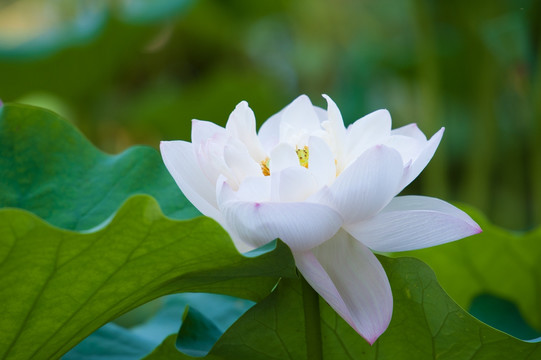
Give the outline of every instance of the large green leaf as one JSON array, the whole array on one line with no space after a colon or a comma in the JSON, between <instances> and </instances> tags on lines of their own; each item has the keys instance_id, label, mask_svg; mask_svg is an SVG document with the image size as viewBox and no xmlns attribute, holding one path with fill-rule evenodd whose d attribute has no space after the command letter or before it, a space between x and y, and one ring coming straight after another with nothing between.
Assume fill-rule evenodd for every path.
<instances>
[{"instance_id":1,"label":"large green leaf","mask_svg":"<svg viewBox=\"0 0 541 360\"><path fill-rule=\"evenodd\" d=\"M471 359L538 359L541 355L541 343L524 342L492 328L474 318L453 302L439 285L432 270L420 261L412 258L399 258L395 259L379 257L389 277L394 297L394 313L390 326L372 347L364 340L320 298L323 359L369 359L373 360L416 359L460 360ZM220 338L206 359L307 359L302 292L299 279L282 279L276 289L267 298L250 309ZM167 338L164 343L145 359L150 360L173 359L193 359L175 349L175 335Z\"/></svg>"},{"instance_id":2,"label":"large green leaf","mask_svg":"<svg viewBox=\"0 0 541 360\"><path fill-rule=\"evenodd\" d=\"M492 224L477 211L471 208L464 208L478 223L483 230L481 234L437 247L423 249L411 252L397 254L417 257L425 262L433 268L441 285L459 305L468 309L474 298L482 294L491 294L510 301L517 304L522 314L531 326L541 331L541 228L525 234L511 233Z\"/></svg>"},{"instance_id":3,"label":"large green leaf","mask_svg":"<svg viewBox=\"0 0 541 360\"><path fill-rule=\"evenodd\" d=\"M114 214L120 205L131 195L142 193L151 195L157 199L165 214L178 219L191 218L200 214L184 197L165 168L157 150L147 147L133 147L118 155L107 155L98 150L91 144L71 125L50 111L25 105L6 105L0 108L0 207L13 207L25 209L32 212L56 226L72 230L86 230L96 226Z\"/></svg>"},{"instance_id":4,"label":"large green leaf","mask_svg":"<svg viewBox=\"0 0 541 360\"><path fill-rule=\"evenodd\" d=\"M148 196L140 195L129 199L120 209L113 219L96 232L79 233L55 228L28 212L18 209L0 209L0 300L3 313L0 319L0 357L10 359L45 359L59 357L100 326L131 309L160 296L176 292L215 292L259 301L272 289L280 276L296 277L294 262L288 247L279 242L275 250L256 257L245 257L237 252L226 232L210 218L200 218L189 221L172 220L163 216L156 201Z\"/></svg>"}]
</instances>

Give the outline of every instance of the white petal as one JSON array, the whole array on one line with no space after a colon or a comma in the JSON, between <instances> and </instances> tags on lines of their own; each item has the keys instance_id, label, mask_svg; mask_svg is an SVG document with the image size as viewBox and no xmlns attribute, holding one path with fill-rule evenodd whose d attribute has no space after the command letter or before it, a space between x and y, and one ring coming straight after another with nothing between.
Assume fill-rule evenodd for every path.
<instances>
[{"instance_id":1,"label":"white petal","mask_svg":"<svg viewBox=\"0 0 541 360\"><path fill-rule=\"evenodd\" d=\"M258 133L258 137L261 143L264 150L268 153L280 142L280 126L285 110L289 107L286 107L279 112L273 115L264 122L260 128ZM318 107L312 106L319 123L327 120L327 111Z\"/></svg>"},{"instance_id":2,"label":"white petal","mask_svg":"<svg viewBox=\"0 0 541 360\"><path fill-rule=\"evenodd\" d=\"M200 168L207 178L210 183L215 184L217 179L220 174L225 174L229 177L233 176L225 163L224 156L224 148L227 143L229 138L225 129L211 122L196 120L192 120L192 130L191 137L195 156Z\"/></svg>"},{"instance_id":3,"label":"white petal","mask_svg":"<svg viewBox=\"0 0 541 360\"><path fill-rule=\"evenodd\" d=\"M277 238L281 239L294 251L304 251L319 245L333 236L338 230L342 224L342 220L339 214L331 208L324 205L304 202L296 203L256 202L230 201L224 203L221 208L228 229L232 229L244 241L256 247L261 246Z\"/></svg>"},{"instance_id":4,"label":"white petal","mask_svg":"<svg viewBox=\"0 0 541 360\"><path fill-rule=\"evenodd\" d=\"M333 238L311 251L303 253L294 253L297 267L308 282L327 302L330 306L362 336L372 345L387 328L391 319L393 303L390 285L386 274L378 260L370 250L343 231L339 231Z\"/></svg>"},{"instance_id":5,"label":"white petal","mask_svg":"<svg viewBox=\"0 0 541 360\"><path fill-rule=\"evenodd\" d=\"M301 95L285 108L283 112L282 119L280 123L280 142L287 142L291 144L295 144L301 146L306 145L305 143L309 135L313 133L321 130L319 118L312 104L306 95Z\"/></svg>"},{"instance_id":6,"label":"white petal","mask_svg":"<svg viewBox=\"0 0 541 360\"><path fill-rule=\"evenodd\" d=\"M328 120L328 117L327 110L324 109L317 106L313 106L315 112L320 122L321 123Z\"/></svg>"},{"instance_id":7,"label":"white petal","mask_svg":"<svg viewBox=\"0 0 541 360\"><path fill-rule=\"evenodd\" d=\"M403 160L403 163L406 164L415 160L424 149L427 142L422 142L416 139L409 137L401 135L393 135L384 140L383 144L392 148L393 148L399 152Z\"/></svg>"},{"instance_id":8,"label":"white petal","mask_svg":"<svg viewBox=\"0 0 541 360\"><path fill-rule=\"evenodd\" d=\"M263 184L251 180L262 179L264 178L249 178L245 180L237 191L234 191L228 183L225 176L221 175L218 179L216 186L216 196L219 208L222 208L224 203L237 201L246 197L253 198L257 198L257 189L261 190ZM235 246L240 253L244 253L254 249L257 247L243 241L234 229L230 228L227 224L225 220L219 223L228 233L232 239Z\"/></svg>"},{"instance_id":9,"label":"white petal","mask_svg":"<svg viewBox=\"0 0 541 360\"><path fill-rule=\"evenodd\" d=\"M280 137L280 124L284 110L281 111L273 115L263 123L258 132L258 137L265 151L268 153L279 143Z\"/></svg>"},{"instance_id":10,"label":"white petal","mask_svg":"<svg viewBox=\"0 0 541 360\"><path fill-rule=\"evenodd\" d=\"M215 141L219 139L220 141L225 142L227 138L226 131L225 129L211 122L207 121L196 120L192 120L192 129L191 136L192 144L197 147L200 144L207 141L208 139L212 139Z\"/></svg>"},{"instance_id":11,"label":"white petal","mask_svg":"<svg viewBox=\"0 0 541 360\"><path fill-rule=\"evenodd\" d=\"M211 184L215 184L220 175L225 175L230 181L238 186L238 181L234 174L226 163L224 157L224 149L227 143L227 137L223 134L217 134L212 138L207 139L197 143L192 143L197 162L201 170Z\"/></svg>"},{"instance_id":12,"label":"white petal","mask_svg":"<svg viewBox=\"0 0 541 360\"><path fill-rule=\"evenodd\" d=\"M309 148L309 157L308 168L314 175L318 182L319 186L330 185L336 177L336 167L334 155L325 141L318 137L310 137L308 146Z\"/></svg>"},{"instance_id":13,"label":"white petal","mask_svg":"<svg viewBox=\"0 0 541 360\"><path fill-rule=\"evenodd\" d=\"M281 143L272 150L270 154L270 160L269 167L271 175L284 169L291 167L300 167L299 159L297 155L296 151L294 147L286 143Z\"/></svg>"},{"instance_id":14,"label":"white petal","mask_svg":"<svg viewBox=\"0 0 541 360\"><path fill-rule=\"evenodd\" d=\"M229 168L234 177L237 179L237 183L239 184L247 177L253 177L262 175L262 171L260 165L255 162L244 146L240 147L227 144L224 148L224 159L225 163Z\"/></svg>"},{"instance_id":15,"label":"white petal","mask_svg":"<svg viewBox=\"0 0 541 360\"><path fill-rule=\"evenodd\" d=\"M322 125L328 133L329 139L327 139L333 153L334 153L340 172L346 167L345 160L344 149L346 141L346 131L342 116L337 106L329 96L323 94L323 97L327 100L328 106L328 122L323 123Z\"/></svg>"},{"instance_id":16,"label":"white petal","mask_svg":"<svg viewBox=\"0 0 541 360\"><path fill-rule=\"evenodd\" d=\"M246 201L259 202L271 201L271 177L265 176L261 176L259 177L248 177L241 183L236 195L238 200Z\"/></svg>"},{"instance_id":17,"label":"white petal","mask_svg":"<svg viewBox=\"0 0 541 360\"><path fill-rule=\"evenodd\" d=\"M216 186L216 196L219 210L228 202L236 201L255 202L265 202L272 201L271 196L271 177L251 177L247 178L242 182L237 190L233 190L226 177L221 175Z\"/></svg>"},{"instance_id":18,"label":"white petal","mask_svg":"<svg viewBox=\"0 0 541 360\"><path fill-rule=\"evenodd\" d=\"M391 130L391 135L400 135L410 137L417 140L422 142L426 142L428 140L427 139L423 132L418 128L417 124L412 123L414 124L409 124L396 129Z\"/></svg>"},{"instance_id":19,"label":"white petal","mask_svg":"<svg viewBox=\"0 0 541 360\"><path fill-rule=\"evenodd\" d=\"M340 174L330 188L334 196L335 206L343 217L346 224L355 223L375 214L390 202L392 198L396 193L398 185L403 173L402 159L397 151L382 145L378 145L366 151L353 163Z\"/></svg>"},{"instance_id":20,"label":"white petal","mask_svg":"<svg viewBox=\"0 0 541 360\"><path fill-rule=\"evenodd\" d=\"M405 251L423 248L437 245L460 239L481 232L480 227L467 214L453 206L439 199L420 196L405 196L396 198L376 216L366 221L347 226L346 229L350 234L373 250L386 252Z\"/></svg>"},{"instance_id":21,"label":"white petal","mask_svg":"<svg viewBox=\"0 0 541 360\"><path fill-rule=\"evenodd\" d=\"M162 141L160 144L161 155L168 170L181 190L189 201L203 214L212 218L220 222L222 217L217 208L217 204L215 192L215 184L210 183L206 176L202 172L195 158L192 144L184 141Z\"/></svg>"},{"instance_id":22,"label":"white petal","mask_svg":"<svg viewBox=\"0 0 541 360\"><path fill-rule=\"evenodd\" d=\"M323 204L328 206L334 209L334 205L335 201L332 192L328 186L324 186L305 200L308 202Z\"/></svg>"},{"instance_id":23,"label":"white petal","mask_svg":"<svg viewBox=\"0 0 541 360\"><path fill-rule=\"evenodd\" d=\"M367 149L377 144L379 144L390 135L391 129L391 116L387 110L377 110L361 118L347 128L346 147L345 152L349 160L349 162L356 158Z\"/></svg>"},{"instance_id":24,"label":"white petal","mask_svg":"<svg viewBox=\"0 0 541 360\"><path fill-rule=\"evenodd\" d=\"M323 94L322 96L326 99L328 108L327 107L328 120L333 124L333 128L340 136L345 136L346 131L341 113L338 107L334 101L327 95Z\"/></svg>"},{"instance_id":25,"label":"white petal","mask_svg":"<svg viewBox=\"0 0 541 360\"><path fill-rule=\"evenodd\" d=\"M318 184L315 178L309 170L300 166L298 167L291 167L283 170L277 173L271 174L271 183L272 193L271 197L274 201L287 202L298 202L306 200L308 197L316 192L318 188Z\"/></svg>"},{"instance_id":26,"label":"white petal","mask_svg":"<svg viewBox=\"0 0 541 360\"><path fill-rule=\"evenodd\" d=\"M398 192L399 192L416 178L422 171L427 165L432 158L440 142L445 128L441 128L436 134L434 134L428 142L426 142L424 147L417 156L412 162L408 170L404 174L403 178L401 181Z\"/></svg>"},{"instance_id":27,"label":"white petal","mask_svg":"<svg viewBox=\"0 0 541 360\"><path fill-rule=\"evenodd\" d=\"M255 115L248 105L247 101L243 101L239 103L231 114L226 125L226 129L231 136L236 138L243 142L251 156L256 161L262 161L267 157L257 136L255 126L256 126Z\"/></svg>"}]
</instances>

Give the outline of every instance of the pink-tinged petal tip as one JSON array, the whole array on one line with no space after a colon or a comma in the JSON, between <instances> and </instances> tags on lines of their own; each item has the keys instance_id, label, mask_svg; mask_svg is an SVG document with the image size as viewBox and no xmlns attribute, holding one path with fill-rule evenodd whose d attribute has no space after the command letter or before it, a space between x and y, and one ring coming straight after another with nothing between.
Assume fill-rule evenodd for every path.
<instances>
[{"instance_id":1,"label":"pink-tinged petal tip","mask_svg":"<svg viewBox=\"0 0 541 360\"><path fill-rule=\"evenodd\" d=\"M360 335L372 345L387 328L391 321L393 306L393 299L389 281L381 264L371 251L344 231L340 230L333 238L310 251L294 254L297 266L307 281L334 310Z\"/></svg>"},{"instance_id":2,"label":"pink-tinged petal tip","mask_svg":"<svg viewBox=\"0 0 541 360\"><path fill-rule=\"evenodd\" d=\"M468 214L448 203L439 199L420 196L403 196L394 198L381 212L369 220L346 226L346 230L354 237L375 251L388 252L409 251L438 245L457 240L482 232L480 227Z\"/></svg>"}]
</instances>

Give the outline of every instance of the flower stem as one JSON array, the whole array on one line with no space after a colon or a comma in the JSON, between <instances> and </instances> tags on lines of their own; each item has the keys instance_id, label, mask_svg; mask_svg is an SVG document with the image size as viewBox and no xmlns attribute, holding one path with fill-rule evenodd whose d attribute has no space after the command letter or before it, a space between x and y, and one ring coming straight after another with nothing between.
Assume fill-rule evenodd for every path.
<instances>
[{"instance_id":1,"label":"flower stem","mask_svg":"<svg viewBox=\"0 0 541 360\"><path fill-rule=\"evenodd\" d=\"M301 275L303 301L305 320L305 329L307 352L307 359L314 360L322 360L322 349L321 324L319 306L319 295Z\"/></svg>"}]
</instances>

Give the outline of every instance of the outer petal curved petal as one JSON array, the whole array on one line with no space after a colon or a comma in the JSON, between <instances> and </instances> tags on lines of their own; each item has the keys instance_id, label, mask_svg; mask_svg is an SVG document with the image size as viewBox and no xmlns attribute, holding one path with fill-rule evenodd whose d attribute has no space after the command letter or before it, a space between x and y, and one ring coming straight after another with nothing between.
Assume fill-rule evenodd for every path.
<instances>
[{"instance_id":1,"label":"outer petal curved petal","mask_svg":"<svg viewBox=\"0 0 541 360\"><path fill-rule=\"evenodd\" d=\"M418 128L417 124L413 123L391 130L391 135L400 135L410 137L417 140L422 142L426 142L428 140L427 139L423 132Z\"/></svg>"},{"instance_id":2,"label":"outer petal curved petal","mask_svg":"<svg viewBox=\"0 0 541 360\"><path fill-rule=\"evenodd\" d=\"M391 129L391 116L387 110L382 109L373 112L363 117L352 124L347 128L346 135L346 143L345 156L349 159L346 163L358 157L367 149L377 144L381 143L390 135Z\"/></svg>"},{"instance_id":3,"label":"outer petal curved petal","mask_svg":"<svg viewBox=\"0 0 541 360\"><path fill-rule=\"evenodd\" d=\"M427 144L427 141L422 142L416 139L407 136L397 135L392 135L386 139L383 143L385 145L395 149L399 152L402 157L404 164L408 164L415 160L424 149Z\"/></svg>"},{"instance_id":4,"label":"outer petal curved petal","mask_svg":"<svg viewBox=\"0 0 541 360\"><path fill-rule=\"evenodd\" d=\"M195 157L192 144L184 141L161 141L160 146L161 154L164 162L168 170L181 190L190 202L203 214L221 222L222 216L218 210L217 205L215 185L211 183L201 170Z\"/></svg>"},{"instance_id":5,"label":"outer petal curved petal","mask_svg":"<svg viewBox=\"0 0 541 360\"><path fill-rule=\"evenodd\" d=\"M241 185L237 191L233 191L229 185L225 176L221 175L217 180L216 189L216 196L219 209L223 203L230 201L238 201L239 199L243 199L247 197L253 201L255 194L261 190L265 191L265 188L269 188L270 181L265 182L257 181L262 178L247 178ZM226 230L232 239L235 246L240 253L245 253L254 249L257 247L250 244L246 243L233 229L229 228L222 215L222 221L218 221L222 227Z\"/></svg>"},{"instance_id":6,"label":"outer petal curved petal","mask_svg":"<svg viewBox=\"0 0 541 360\"><path fill-rule=\"evenodd\" d=\"M301 95L285 108L282 120L282 123L287 123L295 129L305 129L311 132L320 129L320 119L308 96L304 95Z\"/></svg>"},{"instance_id":7,"label":"outer petal curved petal","mask_svg":"<svg viewBox=\"0 0 541 360\"><path fill-rule=\"evenodd\" d=\"M264 122L261 126L258 132L258 137L261 143L264 150L268 153L280 142L280 123L282 122L284 113L287 107L279 112L273 115ZM319 122L327 121L327 111L323 109L313 105L313 109Z\"/></svg>"},{"instance_id":8,"label":"outer petal curved petal","mask_svg":"<svg viewBox=\"0 0 541 360\"><path fill-rule=\"evenodd\" d=\"M274 148L271 152L270 162L269 165L270 173L273 174L283 170L290 167L300 167L299 159L295 150L291 145L285 143L281 143Z\"/></svg>"},{"instance_id":9,"label":"outer petal curved petal","mask_svg":"<svg viewBox=\"0 0 541 360\"><path fill-rule=\"evenodd\" d=\"M408 169L404 174L397 192L398 193L416 178L422 171L427 165L432 158L436 150L439 145L443 135L445 129L441 128L438 132L434 134L426 144L423 150L419 154L415 160L414 158Z\"/></svg>"},{"instance_id":10,"label":"outer petal curved petal","mask_svg":"<svg viewBox=\"0 0 541 360\"><path fill-rule=\"evenodd\" d=\"M271 177L263 176L264 177L257 176L259 177L248 177L240 184L239 188L235 193L233 199L243 201L260 202L271 201ZM220 207L220 201L219 204Z\"/></svg>"},{"instance_id":11,"label":"outer petal curved petal","mask_svg":"<svg viewBox=\"0 0 541 360\"><path fill-rule=\"evenodd\" d=\"M336 135L336 140L344 141L346 136L346 131L341 113L338 107L334 101L327 95L323 94L322 96L326 99L328 106L327 112L328 116L328 120L329 120L332 128L332 132Z\"/></svg>"},{"instance_id":12,"label":"outer petal curved petal","mask_svg":"<svg viewBox=\"0 0 541 360\"><path fill-rule=\"evenodd\" d=\"M275 174L271 174L271 197L272 201L287 202L300 202L305 200L317 191L317 181L310 171L300 166L287 168Z\"/></svg>"},{"instance_id":13,"label":"outer petal curved petal","mask_svg":"<svg viewBox=\"0 0 541 360\"><path fill-rule=\"evenodd\" d=\"M328 104L328 121L323 123L322 125L327 132L328 137L327 141L331 147L335 157L340 172L346 165L345 152L344 148L346 145L346 130L341 113L337 106L331 98L324 94L323 96L326 100Z\"/></svg>"},{"instance_id":14,"label":"outer petal curved petal","mask_svg":"<svg viewBox=\"0 0 541 360\"><path fill-rule=\"evenodd\" d=\"M320 119L314 107L309 99L306 95L302 95L297 98L283 110L282 119L280 123L280 142L286 142L292 144L301 145L305 144L309 136L314 133L321 131Z\"/></svg>"},{"instance_id":15,"label":"outer petal curved petal","mask_svg":"<svg viewBox=\"0 0 541 360\"><path fill-rule=\"evenodd\" d=\"M224 148L224 161L231 173L238 182L239 184L247 177L253 176L257 176L261 174L261 168L254 160L250 155L246 149L246 148L238 146L233 146L228 144Z\"/></svg>"},{"instance_id":16,"label":"outer petal curved petal","mask_svg":"<svg viewBox=\"0 0 541 360\"><path fill-rule=\"evenodd\" d=\"M192 124L191 139L194 146L198 146L209 139L217 140L218 139L223 143L225 143L227 136L225 129L213 123L208 121L196 120L192 120Z\"/></svg>"},{"instance_id":17,"label":"outer petal curved petal","mask_svg":"<svg viewBox=\"0 0 541 360\"><path fill-rule=\"evenodd\" d=\"M238 104L234 110L230 115L226 125L226 129L232 137L239 139L246 147L252 158L256 161L261 161L265 159L266 155L257 136L255 127L256 125L255 116L253 112L246 101L243 101Z\"/></svg>"},{"instance_id":18,"label":"outer petal curved petal","mask_svg":"<svg viewBox=\"0 0 541 360\"><path fill-rule=\"evenodd\" d=\"M389 203L396 192L404 171L401 156L396 150L382 145L378 145L366 151L353 163L340 174L330 188L334 197L334 205L344 217L344 223L349 224L358 222L375 214Z\"/></svg>"},{"instance_id":19,"label":"outer petal curved petal","mask_svg":"<svg viewBox=\"0 0 541 360\"><path fill-rule=\"evenodd\" d=\"M311 286L324 298L331 307L363 337L372 345L387 328L391 319L393 303L390 285L384 270L375 256L368 248L351 237L344 231L339 231L333 238L311 251L300 253L294 253L297 267Z\"/></svg>"},{"instance_id":20,"label":"outer petal curved petal","mask_svg":"<svg viewBox=\"0 0 541 360\"><path fill-rule=\"evenodd\" d=\"M378 251L386 252L405 251L418 249L437 245L460 239L481 232L481 228L464 212L444 201L435 198L419 196L404 196L394 198L392 202L377 215L369 220L346 226L345 229L354 237L372 249Z\"/></svg>"},{"instance_id":21,"label":"outer petal curved petal","mask_svg":"<svg viewBox=\"0 0 541 360\"><path fill-rule=\"evenodd\" d=\"M273 148L279 143L280 137L280 124L284 110L281 111L273 115L264 122L261 126L258 132L258 137L264 149L269 154Z\"/></svg>"},{"instance_id":22,"label":"outer petal curved petal","mask_svg":"<svg viewBox=\"0 0 541 360\"><path fill-rule=\"evenodd\" d=\"M327 110L317 106L313 106L315 112L320 122L321 123L328 120L328 115Z\"/></svg>"},{"instance_id":23,"label":"outer petal curved petal","mask_svg":"<svg viewBox=\"0 0 541 360\"><path fill-rule=\"evenodd\" d=\"M279 203L275 202L261 202L229 201L222 204L221 208L227 228L233 230L244 241L256 247L261 246L277 238L283 241L294 251L305 251L319 245L333 236L339 229L342 224L342 220L339 214L329 207L324 205L304 202Z\"/></svg>"},{"instance_id":24,"label":"outer petal curved petal","mask_svg":"<svg viewBox=\"0 0 541 360\"><path fill-rule=\"evenodd\" d=\"M309 137L309 163L308 168L314 175L320 186L329 185L333 182L336 177L337 170L335 162L336 161L333 153L325 141L319 137Z\"/></svg>"}]
</instances>

